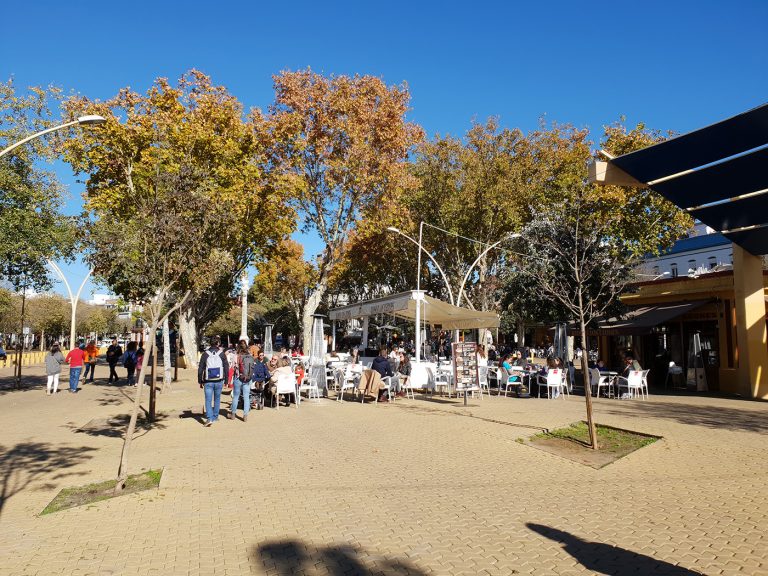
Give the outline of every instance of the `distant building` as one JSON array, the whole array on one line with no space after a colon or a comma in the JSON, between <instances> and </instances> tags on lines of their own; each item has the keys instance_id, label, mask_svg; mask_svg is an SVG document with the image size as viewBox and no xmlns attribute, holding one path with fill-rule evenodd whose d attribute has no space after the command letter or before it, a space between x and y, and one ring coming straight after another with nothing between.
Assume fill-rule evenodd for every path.
<instances>
[{"instance_id":1,"label":"distant building","mask_svg":"<svg viewBox=\"0 0 768 576\"><path fill-rule=\"evenodd\" d=\"M668 250L660 256L646 259L641 268L641 275L646 277L673 278L683 276L703 273L710 270L721 269L732 266L733 260L733 251L731 242L720 233L716 232L702 224L698 223L692 230L689 236L678 241Z\"/></svg>"}]
</instances>

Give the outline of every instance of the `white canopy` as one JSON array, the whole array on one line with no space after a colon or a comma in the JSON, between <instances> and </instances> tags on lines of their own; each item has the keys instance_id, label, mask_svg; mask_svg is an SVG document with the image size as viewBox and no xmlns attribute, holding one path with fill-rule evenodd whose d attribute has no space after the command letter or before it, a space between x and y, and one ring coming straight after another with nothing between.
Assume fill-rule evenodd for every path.
<instances>
[{"instance_id":1,"label":"white canopy","mask_svg":"<svg viewBox=\"0 0 768 576\"><path fill-rule=\"evenodd\" d=\"M491 328L499 327L500 323L499 317L495 312L478 311L456 306L431 297L424 295L421 316L422 321L438 329L454 330L458 329ZM416 291L410 291L358 303L330 310L329 316L330 320L346 320L366 317L381 314L390 314L398 317L415 321L416 315Z\"/></svg>"}]
</instances>

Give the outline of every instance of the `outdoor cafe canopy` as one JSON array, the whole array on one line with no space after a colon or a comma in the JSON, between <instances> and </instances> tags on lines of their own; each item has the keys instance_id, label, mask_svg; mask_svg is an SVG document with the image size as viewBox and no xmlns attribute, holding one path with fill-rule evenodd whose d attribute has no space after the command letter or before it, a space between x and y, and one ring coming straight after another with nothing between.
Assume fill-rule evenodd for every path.
<instances>
[{"instance_id":1,"label":"outdoor cafe canopy","mask_svg":"<svg viewBox=\"0 0 768 576\"><path fill-rule=\"evenodd\" d=\"M425 295L423 299L421 314L421 321L438 329L453 330L459 329L492 328L500 327L500 317L494 312L479 311L456 306ZM410 291L345 306L330 311L329 316L330 320L346 320L363 318L380 314L387 314L408 320L415 321L416 315L416 308L415 291Z\"/></svg>"}]
</instances>

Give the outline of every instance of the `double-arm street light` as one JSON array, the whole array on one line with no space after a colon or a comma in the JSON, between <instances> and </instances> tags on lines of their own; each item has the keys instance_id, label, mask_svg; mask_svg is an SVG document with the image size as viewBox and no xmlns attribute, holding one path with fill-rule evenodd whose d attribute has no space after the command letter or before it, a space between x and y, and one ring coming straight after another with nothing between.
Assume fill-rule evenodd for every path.
<instances>
[{"instance_id":1,"label":"double-arm street light","mask_svg":"<svg viewBox=\"0 0 768 576\"><path fill-rule=\"evenodd\" d=\"M89 126L103 124L107 120L100 115L86 115L79 117L75 120L40 131L25 138L11 145L0 152L0 157L20 146L34 139L55 131L77 125Z\"/></svg>"},{"instance_id":2,"label":"double-arm street light","mask_svg":"<svg viewBox=\"0 0 768 576\"><path fill-rule=\"evenodd\" d=\"M461 299L464 293L464 288L474 268L488 252L508 240L521 237L518 233L509 234L495 243L488 245L480 241L457 234L422 221L419 226L419 237L418 242L394 226L386 229L400 235L417 245L418 249L417 265L416 312L416 355L415 362L420 362L421 352L421 331L420 327L421 319L421 304L423 297L420 288L421 264L421 254L423 250L431 260L441 275L448 291L449 303L460 307ZM424 225L454 236L461 238L486 246L480 254L470 266L465 275L460 286L459 291L454 300L454 294L447 276L430 252L424 248L422 242Z\"/></svg>"}]
</instances>

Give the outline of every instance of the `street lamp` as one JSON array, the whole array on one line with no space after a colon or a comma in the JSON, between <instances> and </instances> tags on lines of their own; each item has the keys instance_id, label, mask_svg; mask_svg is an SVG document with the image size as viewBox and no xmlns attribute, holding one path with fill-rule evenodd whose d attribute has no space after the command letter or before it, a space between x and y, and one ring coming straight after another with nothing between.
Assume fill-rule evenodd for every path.
<instances>
[{"instance_id":1,"label":"street lamp","mask_svg":"<svg viewBox=\"0 0 768 576\"><path fill-rule=\"evenodd\" d=\"M418 246L420 251L424 251L431 260L441 275L448 291L450 303L454 304L454 295L449 281L446 274L429 251L426 250L421 244L411 237L407 235L399 229L395 227L388 227L387 230L397 233ZM417 277L417 291L419 288L419 281L420 273ZM419 272L420 270L420 260L419 262Z\"/></svg>"},{"instance_id":2,"label":"street lamp","mask_svg":"<svg viewBox=\"0 0 768 576\"><path fill-rule=\"evenodd\" d=\"M460 286L455 305L460 306L462 296L464 292L464 287L473 269L488 252L498 246L505 241L521 237L521 234L517 233L513 233L486 247L470 266L465 275Z\"/></svg>"},{"instance_id":3,"label":"street lamp","mask_svg":"<svg viewBox=\"0 0 768 576\"><path fill-rule=\"evenodd\" d=\"M92 125L99 125L105 123L106 119L104 117L97 115L85 115L77 118L76 120L52 127L33 134L13 144L0 152L0 157L31 140L49 133L62 129L77 125L91 126Z\"/></svg>"},{"instance_id":4,"label":"street lamp","mask_svg":"<svg viewBox=\"0 0 768 576\"><path fill-rule=\"evenodd\" d=\"M92 270L89 270L82 282L75 296L72 291L68 282L60 267L52 261L48 260L49 265L59 276L64 283L68 293L71 305L71 322L69 348L70 350L76 348L76 316L77 304L80 298L81 293L87 281L92 274Z\"/></svg>"}]
</instances>

